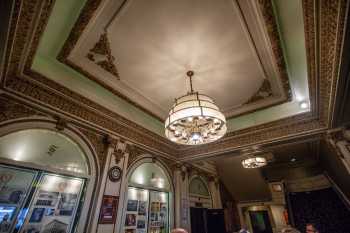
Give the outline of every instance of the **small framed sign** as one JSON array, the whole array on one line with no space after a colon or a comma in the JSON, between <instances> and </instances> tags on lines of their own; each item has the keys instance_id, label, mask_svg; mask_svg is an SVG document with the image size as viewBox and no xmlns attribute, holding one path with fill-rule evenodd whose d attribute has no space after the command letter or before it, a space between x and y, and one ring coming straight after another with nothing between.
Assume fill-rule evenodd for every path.
<instances>
[{"instance_id":1,"label":"small framed sign","mask_svg":"<svg viewBox=\"0 0 350 233\"><path fill-rule=\"evenodd\" d=\"M117 210L119 197L118 196L104 195L103 198L101 207L100 212L99 220L99 224L114 224L117 216Z\"/></svg>"}]
</instances>

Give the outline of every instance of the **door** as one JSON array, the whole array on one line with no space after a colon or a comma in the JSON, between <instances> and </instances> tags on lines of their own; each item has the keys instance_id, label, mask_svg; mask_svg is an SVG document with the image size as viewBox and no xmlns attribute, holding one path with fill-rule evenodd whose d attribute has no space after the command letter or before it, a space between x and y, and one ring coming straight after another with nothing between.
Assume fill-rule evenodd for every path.
<instances>
[{"instance_id":1,"label":"door","mask_svg":"<svg viewBox=\"0 0 350 233\"><path fill-rule=\"evenodd\" d=\"M191 207L190 210L191 228L191 233L208 233L207 228L207 209L203 208L199 208Z\"/></svg>"},{"instance_id":2,"label":"door","mask_svg":"<svg viewBox=\"0 0 350 233\"><path fill-rule=\"evenodd\" d=\"M208 209L207 212L207 223L208 233L225 233L226 231L225 226L224 213L223 209Z\"/></svg>"},{"instance_id":3,"label":"door","mask_svg":"<svg viewBox=\"0 0 350 233\"><path fill-rule=\"evenodd\" d=\"M253 230L253 233L273 233L270 221L269 216L267 211L249 211L249 213Z\"/></svg>"}]
</instances>

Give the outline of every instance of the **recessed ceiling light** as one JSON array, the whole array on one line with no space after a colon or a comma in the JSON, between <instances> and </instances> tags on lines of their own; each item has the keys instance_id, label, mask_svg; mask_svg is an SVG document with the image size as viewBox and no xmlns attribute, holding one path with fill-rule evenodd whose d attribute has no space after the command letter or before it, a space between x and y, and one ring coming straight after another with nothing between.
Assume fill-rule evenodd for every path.
<instances>
[{"instance_id":1,"label":"recessed ceiling light","mask_svg":"<svg viewBox=\"0 0 350 233\"><path fill-rule=\"evenodd\" d=\"M291 162L295 162L296 160L297 159L293 157L291 160Z\"/></svg>"},{"instance_id":2,"label":"recessed ceiling light","mask_svg":"<svg viewBox=\"0 0 350 233\"><path fill-rule=\"evenodd\" d=\"M306 109L310 106L309 105L307 101L303 101L299 103L300 108L305 109Z\"/></svg>"}]
</instances>

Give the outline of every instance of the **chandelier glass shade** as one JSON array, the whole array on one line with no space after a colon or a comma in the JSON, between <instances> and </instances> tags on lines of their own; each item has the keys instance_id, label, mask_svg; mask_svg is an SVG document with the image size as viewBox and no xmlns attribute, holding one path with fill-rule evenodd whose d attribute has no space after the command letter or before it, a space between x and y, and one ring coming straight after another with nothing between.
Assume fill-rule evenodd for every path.
<instances>
[{"instance_id":1,"label":"chandelier glass shade","mask_svg":"<svg viewBox=\"0 0 350 233\"><path fill-rule=\"evenodd\" d=\"M210 97L193 91L191 78L194 72L190 71L186 74L190 77L191 87L191 92L176 99L174 104L170 110L169 115L165 122L165 134L167 138L176 143L188 145L195 145L209 143L219 139L219 138L223 137L227 130L225 116L223 115Z\"/></svg>"},{"instance_id":2,"label":"chandelier glass shade","mask_svg":"<svg viewBox=\"0 0 350 233\"><path fill-rule=\"evenodd\" d=\"M243 167L246 168L257 168L262 167L266 165L267 165L267 161L266 158L262 157L261 157L255 156L257 157L251 157L243 160L242 163Z\"/></svg>"}]
</instances>

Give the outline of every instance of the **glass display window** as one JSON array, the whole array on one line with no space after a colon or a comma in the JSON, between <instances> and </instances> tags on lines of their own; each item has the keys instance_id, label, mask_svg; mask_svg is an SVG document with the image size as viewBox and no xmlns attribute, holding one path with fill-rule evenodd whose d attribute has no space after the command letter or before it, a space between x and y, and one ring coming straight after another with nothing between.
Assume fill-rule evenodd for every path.
<instances>
[{"instance_id":1,"label":"glass display window","mask_svg":"<svg viewBox=\"0 0 350 233\"><path fill-rule=\"evenodd\" d=\"M145 189L141 189L132 187L128 187L128 195L126 205L124 228L125 232L130 233L146 233L148 223L149 209L149 191Z\"/></svg>"},{"instance_id":2,"label":"glass display window","mask_svg":"<svg viewBox=\"0 0 350 233\"><path fill-rule=\"evenodd\" d=\"M146 162L138 166L132 173L129 178L129 183L127 197L125 201L122 224L122 233L168 233L170 228L169 225L169 199L170 183L163 169L155 163L150 163Z\"/></svg>"},{"instance_id":3,"label":"glass display window","mask_svg":"<svg viewBox=\"0 0 350 233\"><path fill-rule=\"evenodd\" d=\"M96 175L95 158L81 137L68 129L59 132L46 123L38 123L38 128L34 129L28 128L24 123L23 130L15 131L10 127L3 130L3 134L0 138L0 233L61 233L84 232L90 212L89 206L93 196L92 191L96 183Z\"/></svg>"},{"instance_id":4,"label":"glass display window","mask_svg":"<svg viewBox=\"0 0 350 233\"><path fill-rule=\"evenodd\" d=\"M71 232L73 223L79 203L84 181L83 179L58 175L44 173L42 175L33 197L31 201L27 216L21 229L20 233L52 233Z\"/></svg>"},{"instance_id":5,"label":"glass display window","mask_svg":"<svg viewBox=\"0 0 350 233\"><path fill-rule=\"evenodd\" d=\"M151 233L167 233L169 229L169 202L168 193L164 192L154 191L150 191L150 206L149 223L148 232Z\"/></svg>"},{"instance_id":6,"label":"glass display window","mask_svg":"<svg viewBox=\"0 0 350 233\"><path fill-rule=\"evenodd\" d=\"M3 165L0 165L0 232L5 233L12 232L12 230L16 221L16 217L18 216L28 197L34 181L38 173L34 171L30 171L25 169L11 167Z\"/></svg>"}]
</instances>

